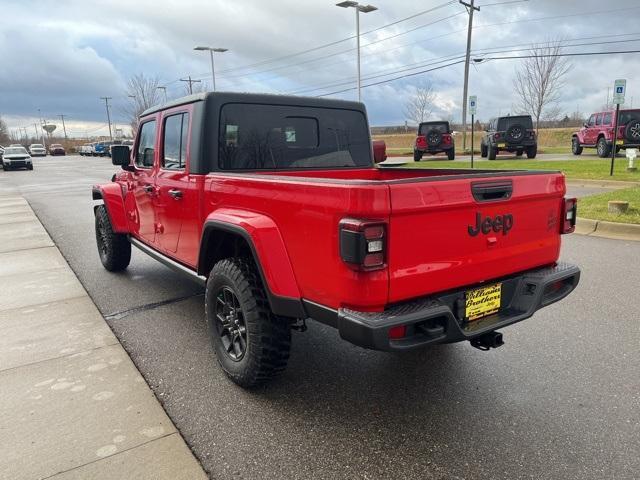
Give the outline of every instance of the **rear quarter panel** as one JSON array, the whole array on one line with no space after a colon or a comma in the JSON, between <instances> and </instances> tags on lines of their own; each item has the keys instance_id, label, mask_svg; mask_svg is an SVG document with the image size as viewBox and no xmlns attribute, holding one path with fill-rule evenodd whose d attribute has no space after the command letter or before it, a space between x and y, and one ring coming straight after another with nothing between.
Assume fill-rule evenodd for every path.
<instances>
[{"instance_id":1,"label":"rear quarter panel","mask_svg":"<svg viewBox=\"0 0 640 480\"><path fill-rule=\"evenodd\" d=\"M252 212L268 217L279 230L297 282L300 293L305 299L334 308L345 306L364 309L380 309L387 303L388 285L388 274L386 270L371 272L358 272L351 269L341 260L339 252L338 224L344 217L373 218L389 221L390 204L387 185L375 185L365 182L325 182L321 179L306 179L256 175L210 174L206 180L206 212L214 212L228 209Z\"/></svg>"}]
</instances>

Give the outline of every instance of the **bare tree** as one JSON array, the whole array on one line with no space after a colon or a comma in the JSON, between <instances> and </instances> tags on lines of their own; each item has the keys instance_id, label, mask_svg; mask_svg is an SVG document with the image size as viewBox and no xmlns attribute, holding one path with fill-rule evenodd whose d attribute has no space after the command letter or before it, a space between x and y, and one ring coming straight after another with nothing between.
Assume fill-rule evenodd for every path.
<instances>
[{"instance_id":1,"label":"bare tree","mask_svg":"<svg viewBox=\"0 0 640 480\"><path fill-rule=\"evenodd\" d=\"M519 111L531 114L535 119L537 132L539 122L547 110L552 111L560 97L560 91L564 84L564 78L571 65L565 57L561 57L562 51L562 41L556 39L529 51L530 58L524 59L514 79L514 87L520 100Z\"/></svg>"},{"instance_id":2,"label":"bare tree","mask_svg":"<svg viewBox=\"0 0 640 480\"><path fill-rule=\"evenodd\" d=\"M406 103L404 109L404 114L406 119L416 124L426 121L432 113L436 96L432 84L429 82L417 86L414 88L414 92Z\"/></svg>"},{"instance_id":3,"label":"bare tree","mask_svg":"<svg viewBox=\"0 0 640 480\"><path fill-rule=\"evenodd\" d=\"M0 117L0 144L6 145L6 144L10 143L10 138L8 128L4 120Z\"/></svg>"},{"instance_id":4,"label":"bare tree","mask_svg":"<svg viewBox=\"0 0 640 480\"><path fill-rule=\"evenodd\" d=\"M159 77L147 77L142 73L130 77L127 84L127 89L128 101L124 110L126 115L129 117L130 125L135 135L139 122L138 117L143 111L151 107L160 103L160 92L157 88L161 85Z\"/></svg>"}]
</instances>

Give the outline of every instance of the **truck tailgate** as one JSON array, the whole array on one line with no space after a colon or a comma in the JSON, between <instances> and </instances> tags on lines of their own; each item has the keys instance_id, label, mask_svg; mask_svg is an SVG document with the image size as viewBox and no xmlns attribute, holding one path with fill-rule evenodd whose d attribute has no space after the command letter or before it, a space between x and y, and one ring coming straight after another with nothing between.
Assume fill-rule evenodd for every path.
<instances>
[{"instance_id":1,"label":"truck tailgate","mask_svg":"<svg viewBox=\"0 0 640 480\"><path fill-rule=\"evenodd\" d=\"M389 230L389 299L391 303L474 284L555 262L559 256L561 211L565 189L564 176L560 173L536 172L520 172L496 176L470 175L456 178L415 180L411 179L390 182L391 212Z\"/></svg>"}]
</instances>

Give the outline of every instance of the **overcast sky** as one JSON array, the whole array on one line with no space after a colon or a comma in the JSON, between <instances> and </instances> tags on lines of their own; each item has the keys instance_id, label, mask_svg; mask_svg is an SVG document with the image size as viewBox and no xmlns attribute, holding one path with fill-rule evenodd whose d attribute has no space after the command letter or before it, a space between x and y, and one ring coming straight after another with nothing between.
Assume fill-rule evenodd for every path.
<instances>
[{"instance_id":1,"label":"overcast sky","mask_svg":"<svg viewBox=\"0 0 640 480\"><path fill-rule=\"evenodd\" d=\"M114 122L124 124L125 83L132 74L159 76L170 97L184 96L186 85L176 79L190 75L211 88L209 54L192 51L197 44L229 48L228 52L216 55L217 90L251 91L319 95L355 87L355 11L336 7L332 1L312 0L170 0L95 0L0 0L2 15L0 26L0 114L11 127L32 126L38 119L38 108L47 120L59 123L58 114L65 114L69 134L105 133L106 117L102 96L112 96ZM569 44L599 43L565 48L566 52L640 50L640 1L562 0L475 0L482 8L475 16L472 46L476 58L488 50L521 50L500 55L524 54L529 44L562 37ZM361 26L362 36L362 71L363 86L457 61L465 51L468 15L461 4L444 0L371 0L380 10L361 15ZM640 107L640 54L617 54L613 55L573 57L562 98L562 112L589 112L603 107L608 89L616 78L627 78L627 106L635 94L635 104ZM372 125L404 124L403 106L417 84L431 81L437 94L435 117L450 117L458 121L461 115L463 63L365 88L362 92ZM521 60L492 60L470 67L470 93L478 96L480 120L507 113L518 104L511 82ZM446 3L451 4L384 28L378 28ZM333 95L339 98L355 99L355 89ZM294 55L335 41L332 46Z\"/></svg>"}]
</instances>

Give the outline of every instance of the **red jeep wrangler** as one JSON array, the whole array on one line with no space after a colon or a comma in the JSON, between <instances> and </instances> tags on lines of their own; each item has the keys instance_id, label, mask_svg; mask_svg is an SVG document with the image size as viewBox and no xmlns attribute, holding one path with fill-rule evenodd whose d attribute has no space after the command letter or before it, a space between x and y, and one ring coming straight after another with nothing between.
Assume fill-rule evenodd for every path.
<instances>
[{"instance_id":1,"label":"red jeep wrangler","mask_svg":"<svg viewBox=\"0 0 640 480\"><path fill-rule=\"evenodd\" d=\"M595 148L599 157L606 158L610 156L613 143L614 131L614 126L613 121L615 114L615 110L608 111L592 114L589 119L580 130L572 135L572 151L574 155L580 155L584 148ZM618 132L615 141L616 154L621 149L640 147L640 109L628 110L620 110L618 120Z\"/></svg>"},{"instance_id":2,"label":"red jeep wrangler","mask_svg":"<svg viewBox=\"0 0 640 480\"><path fill-rule=\"evenodd\" d=\"M579 268L558 262L562 234L574 231L576 200L564 198L565 182L561 172L474 170L429 170L375 168L365 109L363 104L334 100L232 93L213 93L190 96L143 112L131 155L125 146L112 146L112 161L123 168L109 183L94 186L96 239L101 262L108 271L124 270L129 264L132 244L166 265L205 284L206 318L219 365L234 382L246 387L268 380L287 366L292 329L304 330L308 318L336 327L343 339L365 348L400 351L435 344L469 340L476 348L487 349L503 344L498 329L532 316L536 310L564 298L578 285Z\"/></svg>"},{"instance_id":3,"label":"red jeep wrangler","mask_svg":"<svg viewBox=\"0 0 640 480\"><path fill-rule=\"evenodd\" d=\"M444 152L449 160L455 160L455 144L450 127L449 122L445 121L431 121L429 122L423 122L419 124L417 135L413 148L414 156L414 161L420 161L424 154L429 154L434 155L438 153Z\"/></svg>"}]
</instances>

